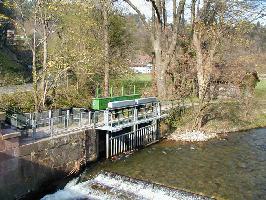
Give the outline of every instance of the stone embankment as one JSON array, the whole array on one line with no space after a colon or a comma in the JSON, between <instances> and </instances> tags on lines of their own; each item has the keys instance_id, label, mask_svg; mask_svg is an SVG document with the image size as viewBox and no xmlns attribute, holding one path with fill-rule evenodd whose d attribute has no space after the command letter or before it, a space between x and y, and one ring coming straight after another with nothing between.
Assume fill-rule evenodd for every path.
<instances>
[{"instance_id":1,"label":"stone embankment","mask_svg":"<svg viewBox=\"0 0 266 200\"><path fill-rule=\"evenodd\" d=\"M18 134L8 137L6 135L0 137L0 199L16 199L28 193L29 192L38 190L43 186L47 186L47 184L54 180L62 178L71 173L78 171L82 165L89 161L93 161L97 159L97 151L96 142L97 138L95 130L89 130L85 131L83 130L56 137L43 139L36 141L26 141L21 139Z\"/></svg>"}]
</instances>

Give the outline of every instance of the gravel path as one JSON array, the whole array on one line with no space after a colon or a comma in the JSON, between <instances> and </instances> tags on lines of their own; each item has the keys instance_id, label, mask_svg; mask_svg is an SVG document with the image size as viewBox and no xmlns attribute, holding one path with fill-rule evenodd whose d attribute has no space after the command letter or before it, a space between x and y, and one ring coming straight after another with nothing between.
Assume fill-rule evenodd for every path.
<instances>
[{"instance_id":1,"label":"gravel path","mask_svg":"<svg viewBox=\"0 0 266 200\"><path fill-rule=\"evenodd\" d=\"M0 87L0 94L10 94L18 92L22 92L31 91L32 89L32 84L30 83L27 84L19 85L8 86Z\"/></svg>"}]
</instances>

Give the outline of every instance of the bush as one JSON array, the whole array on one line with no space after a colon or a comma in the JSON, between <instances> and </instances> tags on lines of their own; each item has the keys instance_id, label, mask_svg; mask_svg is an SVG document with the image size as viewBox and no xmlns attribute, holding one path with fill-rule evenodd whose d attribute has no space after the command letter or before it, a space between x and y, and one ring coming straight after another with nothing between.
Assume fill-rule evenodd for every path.
<instances>
[{"instance_id":1,"label":"bush","mask_svg":"<svg viewBox=\"0 0 266 200\"><path fill-rule=\"evenodd\" d=\"M1 95L0 98L0 110L7 110L11 107L17 110L19 110L23 112L33 112L34 110L34 98L32 92L20 92L18 93Z\"/></svg>"}]
</instances>

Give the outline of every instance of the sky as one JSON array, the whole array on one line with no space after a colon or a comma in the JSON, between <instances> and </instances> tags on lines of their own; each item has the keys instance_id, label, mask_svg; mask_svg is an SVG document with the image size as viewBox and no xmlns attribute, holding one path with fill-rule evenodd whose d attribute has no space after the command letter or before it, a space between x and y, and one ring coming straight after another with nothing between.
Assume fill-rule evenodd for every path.
<instances>
[{"instance_id":1,"label":"sky","mask_svg":"<svg viewBox=\"0 0 266 200\"><path fill-rule=\"evenodd\" d=\"M140 11L142 13L147 17L145 18L151 18L152 14L151 3L146 1L147 0L131 0L131 1ZM127 4L120 0L120 7L124 7L122 8L127 12L135 13L135 11L127 5ZM169 11L172 9L171 1L168 1L167 6L166 6ZM171 18L170 14L169 12L169 17Z\"/></svg>"},{"instance_id":2,"label":"sky","mask_svg":"<svg viewBox=\"0 0 266 200\"><path fill-rule=\"evenodd\" d=\"M146 18L151 18L152 14L151 3L146 1L147 0L131 0L131 1L140 11L140 12L146 16ZM166 5L168 18L168 22L172 23L172 10L173 6L172 5L172 1L165 1L167 2ZM119 1L119 5L120 9L122 7L125 11L126 12L130 12L135 14L136 12L131 8L126 3L121 0ZM189 12L189 11L191 0L187 0L186 7L186 13L187 13L185 17L186 18L188 19L190 15ZM178 4L178 1L177 2Z\"/></svg>"},{"instance_id":3,"label":"sky","mask_svg":"<svg viewBox=\"0 0 266 200\"><path fill-rule=\"evenodd\" d=\"M131 0L131 1L146 17L147 18L151 18L152 13L151 8L151 3L146 1L147 0ZM121 0L119 2L119 7L123 9L124 9L125 12L129 12L134 13L136 12L131 8L124 2ZM168 2L166 8L167 6L168 14L168 22L170 22L171 24L172 18L172 1L166 1ZM190 17L190 10L191 0L187 0L185 11L185 18L188 20ZM266 25L266 15L264 18L256 21L255 22L255 23L260 20L261 24ZM266 7L266 0L261 0L262 4L262 5Z\"/></svg>"}]
</instances>

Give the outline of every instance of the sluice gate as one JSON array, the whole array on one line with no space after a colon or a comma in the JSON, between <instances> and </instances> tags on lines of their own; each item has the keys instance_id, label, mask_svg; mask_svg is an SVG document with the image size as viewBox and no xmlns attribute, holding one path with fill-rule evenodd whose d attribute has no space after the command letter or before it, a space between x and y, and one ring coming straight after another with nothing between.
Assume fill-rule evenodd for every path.
<instances>
[{"instance_id":1,"label":"sluice gate","mask_svg":"<svg viewBox=\"0 0 266 200\"><path fill-rule=\"evenodd\" d=\"M134 132L134 131L127 133L115 136L112 136L112 132L107 139L107 143L106 155L107 157L117 155L124 152L131 151L135 149L152 143L158 140L156 129L157 129L156 124L153 124L146 126L139 129Z\"/></svg>"},{"instance_id":2,"label":"sluice gate","mask_svg":"<svg viewBox=\"0 0 266 200\"><path fill-rule=\"evenodd\" d=\"M104 130L106 135L105 136L105 150L106 158L117 155L124 152L131 151L136 149L150 144L155 142L159 139L158 130L158 121L162 118L160 102L154 97L144 98L140 99L130 100L111 102L108 103L108 108L104 112L104 125L97 128L100 130Z\"/></svg>"}]
</instances>

